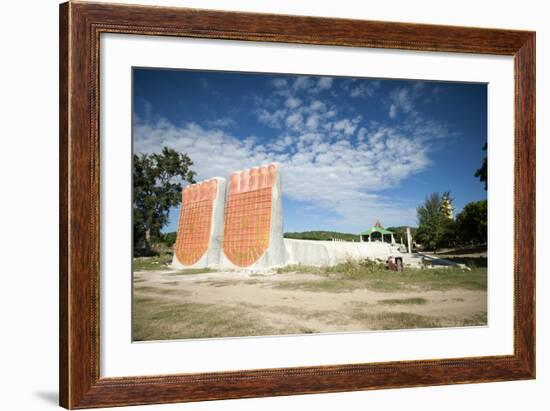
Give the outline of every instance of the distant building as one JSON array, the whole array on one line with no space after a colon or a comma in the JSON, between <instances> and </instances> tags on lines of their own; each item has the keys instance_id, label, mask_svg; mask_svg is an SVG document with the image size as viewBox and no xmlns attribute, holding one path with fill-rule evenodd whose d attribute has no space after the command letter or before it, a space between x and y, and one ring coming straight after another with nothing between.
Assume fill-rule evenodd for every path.
<instances>
[{"instance_id":1,"label":"distant building","mask_svg":"<svg viewBox=\"0 0 550 411\"><path fill-rule=\"evenodd\" d=\"M372 228L360 233L360 241L362 242L366 241L370 242L376 239L377 237L384 241L384 235L389 235L392 244L395 244L394 233L390 231L383 228L378 219Z\"/></svg>"}]
</instances>

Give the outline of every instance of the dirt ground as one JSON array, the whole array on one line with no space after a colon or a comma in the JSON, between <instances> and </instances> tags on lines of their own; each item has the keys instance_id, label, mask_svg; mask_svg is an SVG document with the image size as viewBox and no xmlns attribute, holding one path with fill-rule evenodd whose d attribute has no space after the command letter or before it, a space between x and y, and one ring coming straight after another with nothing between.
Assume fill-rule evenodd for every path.
<instances>
[{"instance_id":1,"label":"dirt ground","mask_svg":"<svg viewBox=\"0 0 550 411\"><path fill-rule=\"evenodd\" d=\"M344 332L390 329L424 328L487 325L487 290L467 289L425 289L412 287L396 290L374 290L359 283L345 288L324 287L332 279L314 274L235 271L192 274L170 271L143 271L134 274L133 332L135 340L154 340L180 338L200 338L265 335Z\"/></svg>"}]
</instances>

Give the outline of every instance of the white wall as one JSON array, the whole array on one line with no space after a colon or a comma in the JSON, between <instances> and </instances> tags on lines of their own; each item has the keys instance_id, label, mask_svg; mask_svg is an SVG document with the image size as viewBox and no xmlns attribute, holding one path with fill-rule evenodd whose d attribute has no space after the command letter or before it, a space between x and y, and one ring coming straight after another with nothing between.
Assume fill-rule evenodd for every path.
<instances>
[{"instance_id":1,"label":"white wall","mask_svg":"<svg viewBox=\"0 0 550 411\"><path fill-rule=\"evenodd\" d=\"M2 392L0 408L12 410L31 410L54 409L57 399L57 269L57 123L57 0L28 0L23 2L4 2L2 6L2 63L0 67L0 106L2 114L0 124L0 175L2 179L0 266L1 275L0 298L2 320L0 361ZM537 30L537 57L538 157L543 159L550 154L549 139L539 138L550 134L550 119L540 114L550 112L550 43L549 13L545 8L546 2L533 0L515 1L494 1L464 0L460 2L425 1L388 1L380 2L293 0L190 0L136 1L141 3L182 5L209 8L310 15ZM522 408L537 410L546 409L550 379L549 349L550 345L550 280L542 253L549 246L547 238L538 237L539 272L537 288L538 358L538 380L532 381L331 394L143 407L152 410L230 410L331 409L362 410L366 409L447 410L484 409L515 410ZM543 178L550 173L550 162L538 161L538 233L547 233L549 228L548 216L541 211L549 208L549 189Z\"/></svg>"}]
</instances>

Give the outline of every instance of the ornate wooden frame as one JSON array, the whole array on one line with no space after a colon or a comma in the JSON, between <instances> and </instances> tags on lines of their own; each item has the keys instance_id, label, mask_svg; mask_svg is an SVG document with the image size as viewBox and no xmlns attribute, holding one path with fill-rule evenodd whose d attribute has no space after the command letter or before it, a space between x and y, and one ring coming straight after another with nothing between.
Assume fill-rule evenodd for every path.
<instances>
[{"instance_id":1,"label":"ornate wooden frame","mask_svg":"<svg viewBox=\"0 0 550 411\"><path fill-rule=\"evenodd\" d=\"M60 5L60 405L69 408L82 408L329 392L526 379L535 378L535 32L290 16L212 11L191 9L70 2ZM98 99L100 34L109 32L148 35L260 41L432 51L494 54L513 56L515 67L515 237L514 355L503 356L326 366L171 375L148 377L100 378L99 369L99 120Z\"/></svg>"}]
</instances>

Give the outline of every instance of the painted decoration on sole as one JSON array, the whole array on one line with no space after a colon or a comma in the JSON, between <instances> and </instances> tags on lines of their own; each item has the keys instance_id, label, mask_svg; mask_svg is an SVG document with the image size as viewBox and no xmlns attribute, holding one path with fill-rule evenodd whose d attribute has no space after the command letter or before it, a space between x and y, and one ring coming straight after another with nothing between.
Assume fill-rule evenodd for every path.
<instances>
[{"instance_id":1,"label":"painted decoration on sole","mask_svg":"<svg viewBox=\"0 0 550 411\"><path fill-rule=\"evenodd\" d=\"M220 233L223 222L216 218L216 209L220 209L223 220L223 202L225 194L225 180L218 177L188 186L182 190L182 200L177 237L174 249L175 260L184 266L195 266L207 253L214 254L205 260L203 265L210 263L217 263L219 259Z\"/></svg>"},{"instance_id":2,"label":"painted decoration on sole","mask_svg":"<svg viewBox=\"0 0 550 411\"><path fill-rule=\"evenodd\" d=\"M223 244L223 252L226 258L235 266L246 267L256 263L266 252L270 244L270 236L272 228L274 197L274 190L278 182L278 167L274 164L262 167L247 169L239 172L235 172L230 175L228 193L226 205ZM276 190L279 198L281 190ZM282 241L282 231L280 235Z\"/></svg>"}]
</instances>

